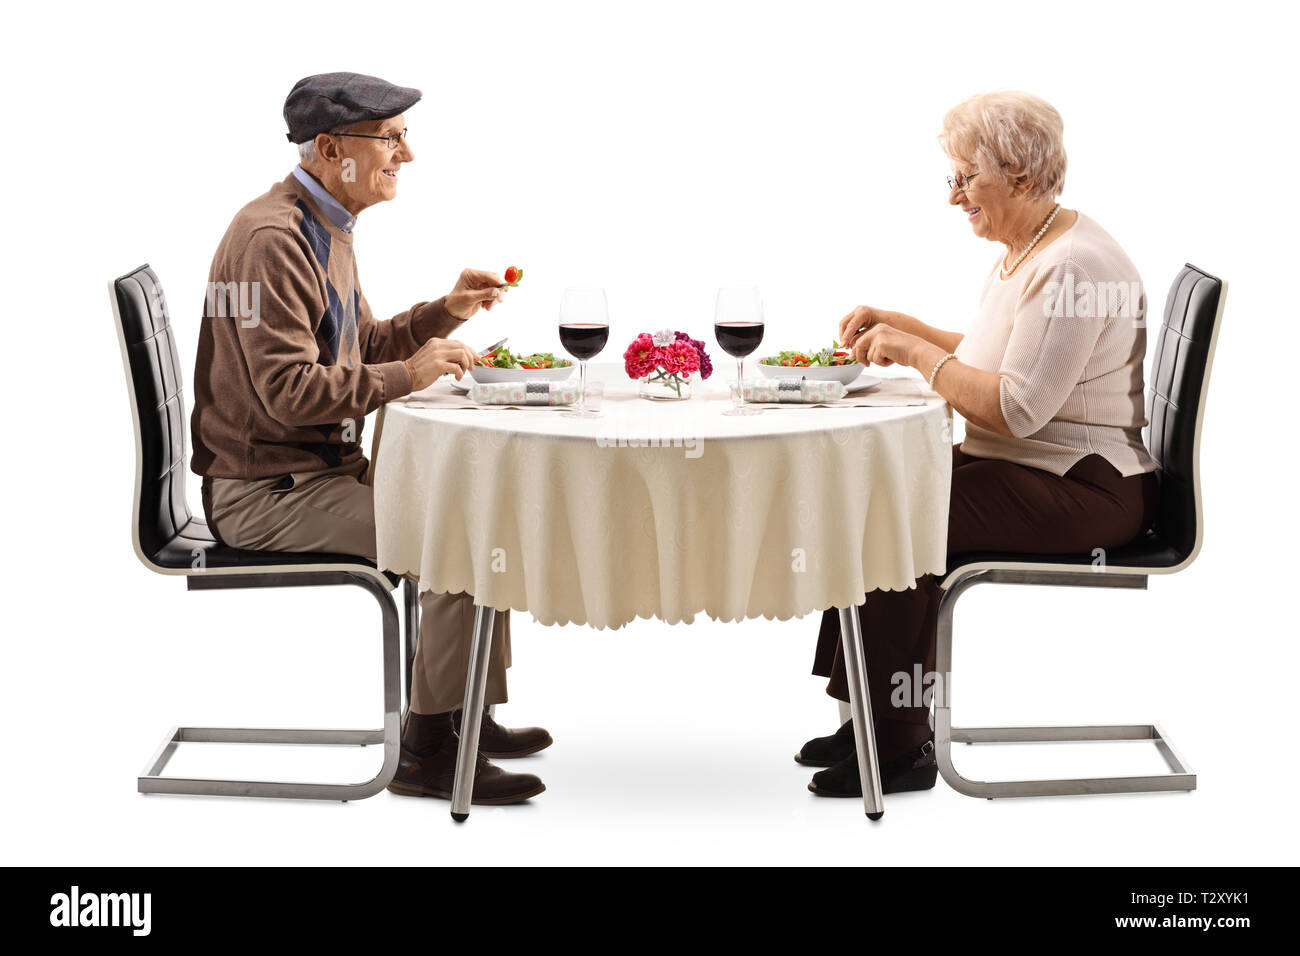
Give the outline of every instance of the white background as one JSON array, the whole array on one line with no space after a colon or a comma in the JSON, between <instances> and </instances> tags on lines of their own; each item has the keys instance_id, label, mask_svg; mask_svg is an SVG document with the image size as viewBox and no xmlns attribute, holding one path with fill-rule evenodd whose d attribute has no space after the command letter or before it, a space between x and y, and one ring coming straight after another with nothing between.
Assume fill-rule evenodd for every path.
<instances>
[{"instance_id":1,"label":"white background","mask_svg":"<svg viewBox=\"0 0 1300 956\"><path fill-rule=\"evenodd\" d=\"M6 12L3 207L7 304L4 653L0 684L0 854L6 862L57 864L193 863L1294 863L1291 675L1295 672L1291 403L1295 351L1296 74L1290 27L1253 4L852 4L263 4L30 6ZM1204 428L1205 549L1192 568L1138 593L985 588L965 597L957 622L957 723L1161 722L1200 777L1195 794L977 801L946 788L889 799L883 822L869 826L858 802L813 799L791 755L805 739L837 727L835 707L809 672L818 619L677 627L644 621L617 632L542 627L518 614L507 723L545 723L557 745L525 763L550 789L527 807L476 809L468 826L453 827L444 802L383 795L353 805L136 795L133 778L170 725L373 726L379 722L378 617L360 591L187 593L181 581L147 573L130 551L133 433L105 282L148 260L167 289L184 367L191 365L210 257L235 210L287 174L295 159L279 114L285 93L301 75L347 68L424 90L407 118L417 162L403 171L399 200L364 212L356 235L363 284L378 315L445 292L462 266L527 269L503 309L474 320L464 337L479 347L509 332L515 345L551 349L561 289L586 282L608 288L615 348L641 330L670 325L707 337L717 285L752 280L766 296L769 345L798 348L828 342L839 317L859 302L904 310L942 327L964 329L996 254L945 201L946 161L935 141L944 111L971 93L1028 88L1064 114L1070 166L1062 202L1094 217L1140 267L1155 314L1185 260L1232 282ZM1162 766L1149 745L958 750L972 776L1121 773ZM378 750L238 753L217 746L182 748L175 771L352 779L370 775Z\"/></svg>"}]
</instances>

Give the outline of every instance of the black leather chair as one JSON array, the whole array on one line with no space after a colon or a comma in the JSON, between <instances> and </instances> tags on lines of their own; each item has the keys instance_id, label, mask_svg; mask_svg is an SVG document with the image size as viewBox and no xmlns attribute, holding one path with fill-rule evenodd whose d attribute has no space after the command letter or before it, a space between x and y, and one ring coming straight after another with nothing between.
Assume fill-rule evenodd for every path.
<instances>
[{"instance_id":1,"label":"black leather chair","mask_svg":"<svg viewBox=\"0 0 1300 956\"><path fill-rule=\"evenodd\" d=\"M399 757L401 684L402 680L398 611L390 593L399 579L381 572L368 560L352 555L250 551L220 545L204 521L190 513L185 492L188 426L178 361L163 290L153 270L146 264L111 282L110 292L128 385L136 442L136 477L131 537L136 554L146 567L161 574L185 576L189 590L345 585L359 586L377 598L382 617L385 726L375 730L248 729L197 727L175 727L138 779L138 792L305 798L345 800L366 798L385 788L395 773ZM161 772L181 742L221 742L346 745L383 744L384 761L377 775L368 781L351 784L292 783L164 777ZM407 639L407 687L418 624L415 588L407 581L404 604Z\"/></svg>"},{"instance_id":2,"label":"black leather chair","mask_svg":"<svg viewBox=\"0 0 1300 956\"><path fill-rule=\"evenodd\" d=\"M958 597L976 584L993 583L1146 589L1148 576L1178 572L1192 563L1201 548L1203 528L1199 478L1200 435L1209 375L1226 297L1227 283L1187 263L1172 284L1156 344L1146 408L1148 423L1144 441L1158 465L1160 503L1155 527L1127 546L1102 554L1033 556L994 553L964 554L950 560L939 611L936 668L944 678L943 695L937 695L934 719L937 763L946 782L961 793L985 798L1196 789L1196 777L1157 725L958 728L951 724L952 619ZM966 779L954 768L951 757L951 743L1082 741L1099 740L1152 740L1170 768L1170 773L1147 776L985 782Z\"/></svg>"}]
</instances>

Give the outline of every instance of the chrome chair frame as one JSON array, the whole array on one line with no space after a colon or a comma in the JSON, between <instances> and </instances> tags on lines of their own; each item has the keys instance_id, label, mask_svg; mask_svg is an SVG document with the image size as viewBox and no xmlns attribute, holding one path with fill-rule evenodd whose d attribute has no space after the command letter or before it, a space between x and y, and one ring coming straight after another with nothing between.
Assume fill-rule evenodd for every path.
<instances>
[{"instance_id":1,"label":"chrome chair frame","mask_svg":"<svg viewBox=\"0 0 1300 956\"><path fill-rule=\"evenodd\" d=\"M954 789L968 796L988 798L1189 790L1196 790L1197 778L1158 725L1031 726L962 728L953 726L951 708L952 639L954 610L961 595L977 584L993 583L1053 586L1147 589L1146 574L1082 572L1075 570L1027 570L1009 567L993 568L959 569L945 581L938 614L936 657L936 672L944 676L943 694L935 702L934 719L936 760L944 780ZM1074 741L1150 740L1154 743L1171 770L1166 774L1114 777L1047 779L987 782L969 779L959 773L952 762L951 744Z\"/></svg>"},{"instance_id":2,"label":"chrome chair frame","mask_svg":"<svg viewBox=\"0 0 1300 956\"><path fill-rule=\"evenodd\" d=\"M233 574L187 577L188 590L208 590L355 584L375 596L380 606L383 623L384 725L381 729L347 730L193 727L174 727L136 781L140 793L163 793L318 799L347 801L367 798L384 789L394 776L399 760L400 719L399 623L396 608L387 590L373 576L345 571ZM378 773L367 781L349 784L295 783L163 776L163 770L179 745L186 742L260 743L302 745L383 745L384 761Z\"/></svg>"}]
</instances>

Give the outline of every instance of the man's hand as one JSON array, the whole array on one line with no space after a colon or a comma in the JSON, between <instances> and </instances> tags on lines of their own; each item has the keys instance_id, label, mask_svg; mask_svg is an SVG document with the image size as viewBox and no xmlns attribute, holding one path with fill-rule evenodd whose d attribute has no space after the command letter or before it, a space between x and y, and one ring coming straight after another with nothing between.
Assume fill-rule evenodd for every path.
<instances>
[{"instance_id":1,"label":"man's hand","mask_svg":"<svg viewBox=\"0 0 1300 956\"><path fill-rule=\"evenodd\" d=\"M896 363L907 365L914 365L917 346L925 343L912 334L902 332L886 324L880 323L872 326L858 337L853 347L853 357L865 365L871 363L886 366Z\"/></svg>"},{"instance_id":2,"label":"man's hand","mask_svg":"<svg viewBox=\"0 0 1300 956\"><path fill-rule=\"evenodd\" d=\"M454 288L445 298L445 304L449 313L460 320L468 319L476 313L481 305L486 310L491 310L504 294L506 285L502 277L496 273L466 268L461 274Z\"/></svg>"},{"instance_id":3,"label":"man's hand","mask_svg":"<svg viewBox=\"0 0 1300 956\"><path fill-rule=\"evenodd\" d=\"M418 391L427 387L444 374L452 373L458 381L478 361L478 355L473 349L461 342L447 339L431 338L417 352L405 361L412 380L412 391Z\"/></svg>"}]
</instances>

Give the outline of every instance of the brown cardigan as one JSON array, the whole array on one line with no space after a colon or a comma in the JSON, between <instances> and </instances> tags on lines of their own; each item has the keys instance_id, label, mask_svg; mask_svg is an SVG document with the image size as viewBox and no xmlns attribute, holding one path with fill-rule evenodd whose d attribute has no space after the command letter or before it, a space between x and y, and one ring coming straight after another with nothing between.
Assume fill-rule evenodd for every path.
<instances>
[{"instance_id":1,"label":"brown cardigan","mask_svg":"<svg viewBox=\"0 0 1300 956\"><path fill-rule=\"evenodd\" d=\"M261 478L333 467L360 458L363 418L386 402L410 393L412 383L405 361L430 337L445 337L462 323L447 312L443 299L418 304L387 321L375 321L359 285L351 235L338 229L323 215L306 189L291 175L236 213L213 259L195 363L192 470L209 477Z\"/></svg>"}]
</instances>

